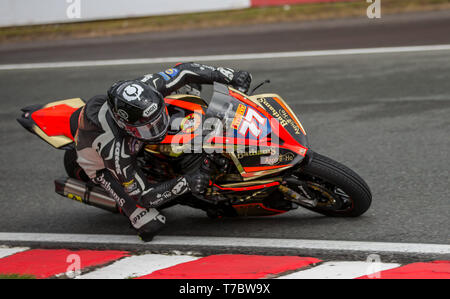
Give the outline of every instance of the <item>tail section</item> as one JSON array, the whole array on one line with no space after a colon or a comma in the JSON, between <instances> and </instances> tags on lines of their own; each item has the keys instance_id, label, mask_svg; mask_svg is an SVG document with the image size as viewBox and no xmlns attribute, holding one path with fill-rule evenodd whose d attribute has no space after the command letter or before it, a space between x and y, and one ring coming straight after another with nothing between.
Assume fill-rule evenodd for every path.
<instances>
[{"instance_id":1,"label":"tail section","mask_svg":"<svg viewBox=\"0 0 450 299\"><path fill-rule=\"evenodd\" d=\"M17 120L23 127L32 133L35 134L55 148L61 149L69 145L75 140L71 128L71 117L75 112L86 104L79 98L74 98L50 103L46 105L33 105L21 109L23 113Z\"/></svg>"}]
</instances>

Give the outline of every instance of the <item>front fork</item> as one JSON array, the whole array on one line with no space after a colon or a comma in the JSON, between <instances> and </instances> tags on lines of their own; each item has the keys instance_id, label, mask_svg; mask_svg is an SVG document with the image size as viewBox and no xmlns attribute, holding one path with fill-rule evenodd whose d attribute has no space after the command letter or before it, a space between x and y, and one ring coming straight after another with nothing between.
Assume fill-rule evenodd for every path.
<instances>
[{"instance_id":1,"label":"front fork","mask_svg":"<svg viewBox=\"0 0 450 299\"><path fill-rule=\"evenodd\" d=\"M287 200L305 207L316 207L318 202L317 199L310 195L308 191L308 187L306 182L298 180L296 177L294 177L292 172L287 172L283 179L283 183L279 187L279 191L284 195L286 200ZM308 150L304 158L301 162L296 168L301 170L304 167L310 164L313 158L314 153L312 150ZM299 186L302 191L303 195L295 191L288 187L288 184Z\"/></svg>"},{"instance_id":2,"label":"front fork","mask_svg":"<svg viewBox=\"0 0 450 299\"><path fill-rule=\"evenodd\" d=\"M285 199L294 203L298 204L302 206L311 207L316 207L318 202L317 199L308 198L304 196L293 190L286 185L283 184L279 186L279 190L284 196L285 194ZM306 190L305 183L294 178L289 178L285 180L288 183L294 184L299 186L304 189L305 194L308 194Z\"/></svg>"}]
</instances>

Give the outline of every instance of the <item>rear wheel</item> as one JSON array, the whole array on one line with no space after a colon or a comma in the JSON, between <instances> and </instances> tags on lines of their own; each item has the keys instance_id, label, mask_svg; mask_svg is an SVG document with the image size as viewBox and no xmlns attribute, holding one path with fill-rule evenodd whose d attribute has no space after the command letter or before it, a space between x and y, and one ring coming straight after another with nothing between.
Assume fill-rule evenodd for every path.
<instances>
[{"instance_id":1,"label":"rear wheel","mask_svg":"<svg viewBox=\"0 0 450 299\"><path fill-rule=\"evenodd\" d=\"M365 213L371 205L372 197L370 189L366 183L357 173L345 166L325 156L314 153L309 164L303 167L300 172L294 174L295 178L304 183L302 184L295 184L289 183L288 185L291 189L317 203L315 207L304 207L313 211L327 216L348 217L356 217Z\"/></svg>"}]
</instances>

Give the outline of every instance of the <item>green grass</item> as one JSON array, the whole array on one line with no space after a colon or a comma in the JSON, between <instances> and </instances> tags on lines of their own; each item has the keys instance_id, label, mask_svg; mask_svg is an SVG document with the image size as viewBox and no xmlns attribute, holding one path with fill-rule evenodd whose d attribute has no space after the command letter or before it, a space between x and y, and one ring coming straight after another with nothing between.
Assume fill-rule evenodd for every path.
<instances>
[{"instance_id":1,"label":"green grass","mask_svg":"<svg viewBox=\"0 0 450 299\"><path fill-rule=\"evenodd\" d=\"M28 275L12 274L0 274L0 279L36 279L36 277L32 275Z\"/></svg>"},{"instance_id":2,"label":"green grass","mask_svg":"<svg viewBox=\"0 0 450 299\"><path fill-rule=\"evenodd\" d=\"M133 33L154 32L200 28L207 28L258 24L305 21L310 20L343 18L350 17L365 17L368 4L365 0L357 0L353 2L336 3L323 3L296 5L284 7L265 7L237 10L177 15L136 18L74 23L0 28L0 42L31 40L41 40L88 37L107 36ZM450 0L381 0L382 14L389 14L406 12L450 9Z\"/></svg>"}]
</instances>

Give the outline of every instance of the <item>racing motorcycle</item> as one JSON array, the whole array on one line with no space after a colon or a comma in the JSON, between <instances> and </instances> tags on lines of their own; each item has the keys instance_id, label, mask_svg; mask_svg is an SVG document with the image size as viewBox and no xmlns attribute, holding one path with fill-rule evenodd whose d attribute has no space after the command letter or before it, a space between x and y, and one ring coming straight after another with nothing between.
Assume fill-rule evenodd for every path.
<instances>
[{"instance_id":1,"label":"racing motorcycle","mask_svg":"<svg viewBox=\"0 0 450 299\"><path fill-rule=\"evenodd\" d=\"M205 194L182 196L160 209L177 204L185 205L204 210L210 218L245 216L265 216L281 214L300 207L328 216L357 217L369 210L372 198L370 188L360 176L347 167L310 149L306 133L298 117L284 100L278 94L262 94L252 95L259 85L248 95L225 85L215 83L212 97L209 105L200 97L192 95L172 95L165 98L171 121L167 136L160 144L144 146L138 156L138 164L150 182L157 183L182 175L196 167L211 173L212 181ZM54 147L65 151L64 162L67 176L55 180L55 192L65 197L112 212L120 212L117 203L101 188L90 181L78 164L74 143L79 112L85 103L79 98L53 102L45 105L34 105L22 109L22 115L17 120L22 126Z\"/></svg>"}]
</instances>

